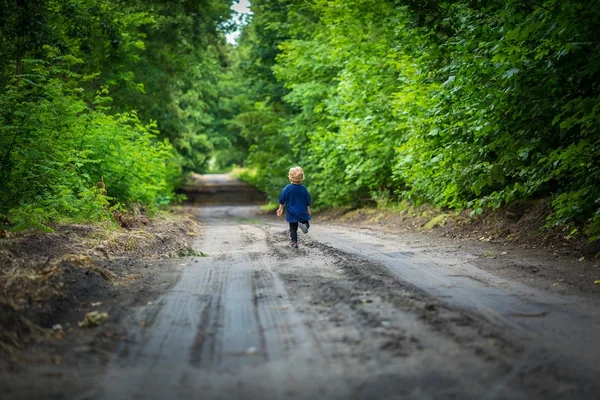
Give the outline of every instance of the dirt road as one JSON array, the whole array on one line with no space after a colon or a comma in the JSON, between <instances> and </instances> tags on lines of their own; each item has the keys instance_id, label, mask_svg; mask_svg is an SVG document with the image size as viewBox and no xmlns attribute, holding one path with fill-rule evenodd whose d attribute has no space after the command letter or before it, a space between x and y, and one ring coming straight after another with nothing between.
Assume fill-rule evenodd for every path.
<instances>
[{"instance_id":1,"label":"dirt road","mask_svg":"<svg viewBox=\"0 0 600 400\"><path fill-rule=\"evenodd\" d=\"M127 322L128 336L105 374L94 387L79 398L92 399L536 399L596 399L599 395L600 317L596 303L588 299L557 297L489 274L471 265L463 255L446 253L433 254L393 236L373 231L313 223L309 234L300 237L300 249L289 248L285 221L256 216L254 206L214 206L193 209L206 228L194 247L208 256L188 258L186 267L178 283L161 298L131 315Z\"/></svg>"}]
</instances>

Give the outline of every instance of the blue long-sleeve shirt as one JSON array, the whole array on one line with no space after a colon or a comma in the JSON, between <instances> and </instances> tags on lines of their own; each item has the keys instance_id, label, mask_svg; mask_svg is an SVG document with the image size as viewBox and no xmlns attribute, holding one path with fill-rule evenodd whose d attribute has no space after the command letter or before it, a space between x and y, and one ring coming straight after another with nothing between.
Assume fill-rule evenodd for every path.
<instances>
[{"instance_id":1,"label":"blue long-sleeve shirt","mask_svg":"<svg viewBox=\"0 0 600 400\"><path fill-rule=\"evenodd\" d=\"M278 202L286 207L286 222L296 222L307 221L311 219L310 215L308 213L308 208L311 204L311 198L309 193L305 186L300 184L288 184L281 192Z\"/></svg>"}]
</instances>

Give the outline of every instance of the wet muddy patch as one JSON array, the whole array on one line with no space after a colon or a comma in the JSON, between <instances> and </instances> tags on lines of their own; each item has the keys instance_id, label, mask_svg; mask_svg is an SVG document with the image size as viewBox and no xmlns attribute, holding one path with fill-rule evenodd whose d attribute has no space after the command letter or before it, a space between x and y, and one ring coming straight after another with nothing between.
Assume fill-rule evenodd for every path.
<instances>
[{"instance_id":1,"label":"wet muddy patch","mask_svg":"<svg viewBox=\"0 0 600 400\"><path fill-rule=\"evenodd\" d=\"M502 397L511 391L507 387L514 386L534 397L552 392L548 398L562 398L567 393L580 396L590 393L591 388L579 386L578 377L568 373L568 369L558 365L546 351L533 345L528 348L521 342L512 338L509 332L481 317L449 306L440 299L434 298L412 285L400 280L385 268L375 263L352 256L306 237L303 238L304 252L293 251L283 246L287 232L278 232L267 239L274 254L281 262L279 273L299 311L306 316L306 322L318 342L325 346L332 346L335 350L333 357L351 359L364 363L374 362L393 368L402 360L409 363L425 359L431 364L432 373L416 379L448 381L451 385L439 392L464 398L478 398L458 388L462 383L441 373L436 377L437 362L461 365L468 369L475 358L483 371L490 369L502 383L495 384L493 397ZM424 383L410 390L407 398L417 398L441 387L430 387ZM370 383L364 383L355 389L359 393L375 390ZM455 352L454 359L441 361L448 349ZM372 379L377 383L384 376Z\"/></svg>"}]
</instances>

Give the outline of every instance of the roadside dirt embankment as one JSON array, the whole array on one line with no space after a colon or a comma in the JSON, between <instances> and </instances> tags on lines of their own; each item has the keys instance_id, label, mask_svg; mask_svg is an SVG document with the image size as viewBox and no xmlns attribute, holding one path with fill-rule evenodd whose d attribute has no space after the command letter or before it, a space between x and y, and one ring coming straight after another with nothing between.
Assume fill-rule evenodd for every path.
<instances>
[{"instance_id":1,"label":"roadside dirt embankment","mask_svg":"<svg viewBox=\"0 0 600 400\"><path fill-rule=\"evenodd\" d=\"M71 224L55 226L52 233L33 231L18 233L5 233L0 240L0 354L18 364L20 359L28 359L30 363L44 362L63 352L61 348L72 348L77 342L81 345L95 339L77 326L89 312L107 313L106 325L116 321L130 307L143 303L171 285L177 278L180 272L176 266L165 268L156 263L161 260L175 260L179 257L195 254L190 245L191 239L199 233L199 226L195 220L181 213L165 213L151 219L144 215L119 214L114 216L120 227L112 224L80 225ZM42 344L42 348L30 350L31 345Z\"/></svg>"}]
</instances>

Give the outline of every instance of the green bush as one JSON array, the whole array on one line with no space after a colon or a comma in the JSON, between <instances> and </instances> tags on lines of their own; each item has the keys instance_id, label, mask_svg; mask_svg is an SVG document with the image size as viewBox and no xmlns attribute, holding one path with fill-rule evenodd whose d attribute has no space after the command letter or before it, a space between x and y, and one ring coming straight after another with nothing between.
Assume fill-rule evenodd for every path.
<instances>
[{"instance_id":1,"label":"green bush","mask_svg":"<svg viewBox=\"0 0 600 400\"><path fill-rule=\"evenodd\" d=\"M134 112L111 115L107 113L110 99L106 90L99 91L93 103L89 104L83 99L81 85L85 79L70 70L81 61L71 56L60 56L54 48L45 48L50 54L48 61L36 60L24 60L32 73L18 77L6 87L0 98L0 188L0 220L17 230L33 226L44 230L47 223L66 219L77 220L98 220L110 217L109 207L127 206L139 204L151 209L168 204L173 198L174 186L181 170L171 144L156 139L155 124L143 125Z\"/></svg>"},{"instance_id":2,"label":"green bush","mask_svg":"<svg viewBox=\"0 0 600 400\"><path fill-rule=\"evenodd\" d=\"M474 2L465 0L446 2L320 0L283 3L272 0L253 1L255 14L247 30L248 73L271 70L252 79L261 118L244 122L246 135L252 144L248 163L258 169L258 180L273 197L276 189L272 184L284 176L286 167L297 164L304 166L316 204L324 206L363 204L387 193L408 201L458 209L470 208L479 215L485 207L495 208L522 199L549 198L554 211L548 216L548 225L574 225L595 240L600 236L600 45L595 36L600 29L600 9L580 0L567 3L548 0L534 3L515 0ZM261 94L266 87L286 89L269 95Z\"/></svg>"}]
</instances>

